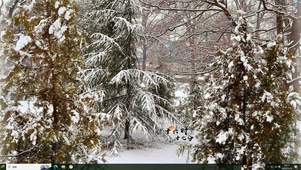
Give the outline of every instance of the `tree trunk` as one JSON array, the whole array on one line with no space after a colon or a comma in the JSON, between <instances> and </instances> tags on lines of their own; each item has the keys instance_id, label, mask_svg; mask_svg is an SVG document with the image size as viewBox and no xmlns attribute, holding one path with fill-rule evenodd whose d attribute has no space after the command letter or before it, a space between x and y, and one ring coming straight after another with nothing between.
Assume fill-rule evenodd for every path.
<instances>
[{"instance_id":1,"label":"tree trunk","mask_svg":"<svg viewBox=\"0 0 301 170\"><path fill-rule=\"evenodd\" d=\"M124 134L124 139L129 139L129 131L130 123L128 119L127 119L125 123Z\"/></svg>"},{"instance_id":2,"label":"tree trunk","mask_svg":"<svg viewBox=\"0 0 301 170\"><path fill-rule=\"evenodd\" d=\"M276 25L277 35L285 33L284 32L284 15L280 13L276 13ZM285 11L284 7L286 4L284 0L275 0L275 4L279 6L279 10L281 11Z\"/></svg>"},{"instance_id":3,"label":"tree trunk","mask_svg":"<svg viewBox=\"0 0 301 170\"><path fill-rule=\"evenodd\" d=\"M195 112L196 109L197 111L199 98L198 94L198 90L197 85L198 87L197 80L197 64L196 66L197 60L197 54L195 37L193 36L191 36L188 41L189 43L189 49L191 73L190 80L189 85L190 83L190 94L192 97L192 108ZM194 21L189 21L187 24L187 26L188 34L191 35L195 34L196 30L196 27ZM194 18L196 16L189 16L190 18Z\"/></svg>"},{"instance_id":4,"label":"tree trunk","mask_svg":"<svg viewBox=\"0 0 301 170\"><path fill-rule=\"evenodd\" d=\"M145 71L146 69L147 52L147 41L146 37L143 37L142 44L142 52L143 50L142 56L143 54L142 63L142 70ZM142 25L145 29L146 27L147 13L145 9L143 7L142 10Z\"/></svg>"},{"instance_id":5,"label":"tree trunk","mask_svg":"<svg viewBox=\"0 0 301 170\"><path fill-rule=\"evenodd\" d=\"M291 33L288 38L290 43L291 43L289 47L289 55L294 56L296 56L296 52L297 54L299 47L300 49L300 32L301 34L300 26L301 18L300 20L301 12L301 5L297 5L297 13L295 17L293 20L291 30L289 30ZM295 66L295 70L292 78L294 79L300 76L299 69L300 57L296 57L295 62L297 63ZM298 81L294 81L293 84L294 89L296 92L300 92L300 85Z\"/></svg>"},{"instance_id":6,"label":"tree trunk","mask_svg":"<svg viewBox=\"0 0 301 170\"><path fill-rule=\"evenodd\" d=\"M127 82L127 103L126 102L127 113L125 123L124 132L124 139L127 139L127 148L129 148L130 136L130 130L129 132L130 127L131 107L130 109L131 105L132 95L131 97L132 89L132 85L129 83L131 82ZM130 32L127 41L126 51L127 57L127 69L132 69L133 65L132 67L133 60L132 62L132 43L133 43L132 38L132 32ZM132 11L131 7L130 0L127 2L127 6L128 14L127 19L131 24L132 22Z\"/></svg>"}]
</instances>

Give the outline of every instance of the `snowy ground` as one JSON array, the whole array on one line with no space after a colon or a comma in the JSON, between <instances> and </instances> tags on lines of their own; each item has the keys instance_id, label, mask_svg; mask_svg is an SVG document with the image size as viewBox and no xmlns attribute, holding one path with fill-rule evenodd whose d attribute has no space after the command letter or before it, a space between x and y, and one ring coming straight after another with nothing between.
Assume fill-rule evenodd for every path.
<instances>
[{"instance_id":1,"label":"snowy ground","mask_svg":"<svg viewBox=\"0 0 301 170\"><path fill-rule=\"evenodd\" d=\"M179 143L157 142L152 142L154 143L149 143L139 146L137 146L133 149L125 150L120 153L116 156L106 157L107 163L161 163L166 163L179 164L194 163L190 161L192 157L187 154L189 152L186 152L182 155L178 156L176 150L177 152L178 145ZM301 153L301 148L299 148L299 153ZM212 159L209 163L214 163Z\"/></svg>"},{"instance_id":2,"label":"snowy ground","mask_svg":"<svg viewBox=\"0 0 301 170\"><path fill-rule=\"evenodd\" d=\"M107 158L108 163L174 163L184 164L187 163L191 163L189 158L188 159L187 152L183 155L178 156L176 153L177 148L178 148L177 144L174 144L158 143L157 142L152 145L152 147L146 147L138 149L135 149L125 150L118 155L120 156L116 156Z\"/></svg>"},{"instance_id":3,"label":"snowy ground","mask_svg":"<svg viewBox=\"0 0 301 170\"><path fill-rule=\"evenodd\" d=\"M189 156L187 151L183 154L179 156L177 153L178 145L181 144L186 143L190 143L190 142L178 141L170 143L168 142L162 142L157 141L153 142L144 142L143 144L139 144L135 146L134 145L134 149L125 150L116 156L106 157L107 163L160 163L184 164L189 163L194 163L192 162L191 161L191 156ZM298 126L301 132L301 122L298 122ZM198 141L194 138L191 142L191 143L195 143ZM299 152L301 155L301 148L299 148ZM209 163L214 163L212 159ZM141 138L140 141L141 142Z\"/></svg>"},{"instance_id":4,"label":"snowy ground","mask_svg":"<svg viewBox=\"0 0 301 170\"><path fill-rule=\"evenodd\" d=\"M117 155L105 158L108 163L163 163L182 164L191 163L191 156L189 156L187 151L180 155L177 154L177 150L180 144L193 144L198 143L194 136L194 132L189 129L186 136L184 133L179 132L178 134L169 133L170 137L174 139L178 136L182 137L183 136L187 137L189 135L194 137L191 141L181 139L171 142L163 139L159 139L151 141L145 139L145 137L141 134L131 134L136 143L131 144L130 147L132 149L125 149Z\"/></svg>"}]
</instances>

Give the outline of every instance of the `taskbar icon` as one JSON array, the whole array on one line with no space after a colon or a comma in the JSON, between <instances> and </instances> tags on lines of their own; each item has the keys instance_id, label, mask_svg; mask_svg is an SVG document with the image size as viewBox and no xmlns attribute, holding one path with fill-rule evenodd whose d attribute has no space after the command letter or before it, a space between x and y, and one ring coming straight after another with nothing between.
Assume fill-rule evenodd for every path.
<instances>
[{"instance_id":1,"label":"taskbar icon","mask_svg":"<svg viewBox=\"0 0 301 170\"><path fill-rule=\"evenodd\" d=\"M74 170L75 165L71 164L53 164L52 166L52 170Z\"/></svg>"}]
</instances>

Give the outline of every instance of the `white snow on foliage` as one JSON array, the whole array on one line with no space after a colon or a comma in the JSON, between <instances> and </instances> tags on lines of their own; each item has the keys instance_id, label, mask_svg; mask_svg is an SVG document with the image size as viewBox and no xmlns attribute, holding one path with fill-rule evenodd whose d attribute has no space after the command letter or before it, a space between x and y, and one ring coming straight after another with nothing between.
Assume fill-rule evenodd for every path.
<instances>
[{"instance_id":1,"label":"white snow on foliage","mask_svg":"<svg viewBox=\"0 0 301 170\"><path fill-rule=\"evenodd\" d=\"M210 93L205 93L204 98L205 99L209 99L211 95Z\"/></svg>"},{"instance_id":2,"label":"white snow on foliage","mask_svg":"<svg viewBox=\"0 0 301 170\"><path fill-rule=\"evenodd\" d=\"M273 96L270 92L264 91L264 93L261 99L263 103L266 99L269 103L273 98Z\"/></svg>"},{"instance_id":3,"label":"white snow on foliage","mask_svg":"<svg viewBox=\"0 0 301 170\"><path fill-rule=\"evenodd\" d=\"M56 1L55 5L55 9L57 9L59 7L60 3L59 1Z\"/></svg>"},{"instance_id":4,"label":"white snow on foliage","mask_svg":"<svg viewBox=\"0 0 301 170\"><path fill-rule=\"evenodd\" d=\"M255 53L258 54L264 54L264 50L261 48L263 47L257 46L255 50Z\"/></svg>"},{"instance_id":5,"label":"white snow on foliage","mask_svg":"<svg viewBox=\"0 0 301 170\"><path fill-rule=\"evenodd\" d=\"M247 36L246 40L248 41L252 41L252 34L248 33Z\"/></svg>"},{"instance_id":6,"label":"white snow on foliage","mask_svg":"<svg viewBox=\"0 0 301 170\"><path fill-rule=\"evenodd\" d=\"M31 0L33 1L28 5L23 5L24 8L30 11L32 10L35 3L35 0Z\"/></svg>"},{"instance_id":7,"label":"white snow on foliage","mask_svg":"<svg viewBox=\"0 0 301 170\"><path fill-rule=\"evenodd\" d=\"M58 39L61 41L63 41L65 38L65 36L63 35L66 30L67 30L67 26L65 25L62 26L61 21L61 19L59 18L50 26L49 30L49 34L54 34L57 38Z\"/></svg>"},{"instance_id":8,"label":"white snow on foliage","mask_svg":"<svg viewBox=\"0 0 301 170\"><path fill-rule=\"evenodd\" d=\"M235 114L235 118L234 118L236 122L240 125L244 125L244 122L242 118L241 119L239 114Z\"/></svg>"},{"instance_id":9,"label":"white snow on foliage","mask_svg":"<svg viewBox=\"0 0 301 170\"><path fill-rule=\"evenodd\" d=\"M273 117L270 113L269 110L267 113L266 111L265 118L266 116L266 121L271 123L272 122L274 118Z\"/></svg>"},{"instance_id":10,"label":"white snow on foliage","mask_svg":"<svg viewBox=\"0 0 301 170\"><path fill-rule=\"evenodd\" d=\"M48 23L46 19L42 19L42 21L41 19L38 25L34 27L34 32L38 34L43 33L43 28L48 25Z\"/></svg>"},{"instance_id":11,"label":"white snow on foliage","mask_svg":"<svg viewBox=\"0 0 301 170\"><path fill-rule=\"evenodd\" d=\"M12 142L16 141L19 135L19 133L17 131L13 130L11 135L14 137L12 141L14 141Z\"/></svg>"},{"instance_id":12,"label":"white snow on foliage","mask_svg":"<svg viewBox=\"0 0 301 170\"><path fill-rule=\"evenodd\" d=\"M67 145L70 145L71 144L69 140L64 133L62 136L64 139Z\"/></svg>"},{"instance_id":13,"label":"white snow on foliage","mask_svg":"<svg viewBox=\"0 0 301 170\"><path fill-rule=\"evenodd\" d=\"M36 101L19 101L20 106L19 104L18 109L21 113L24 113L30 111L35 111L33 112L38 111L38 112L42 111L42 108L38 108L34 106L34 102Z\"/></svg>"},{"instance_id":14,"label":"white snow on foliage","mask_svg":"<svg viewBox=\"0 0 301 170\"><path fill-rule=\"evenodd\" d=\"M178 90L176 91L175 92L175 97L180 97L187 98L188 96L187 92L186 94L184 90Z\"/></svg>"},{"instance_id":15,"label":"white snow on foliage","mask_svg":"<svg viewBox=\"0 0 301 170\"><path fill-rule=\"evenodd\" d=\"M64 14L66 11L66 7L60 7L58 11L58 15L60 16Z\"/></svg>"},{"instance_id":16,"label":"white snow on foliage","mask_svg":"<svg viewBox=\"0 0 301 170\"><path fill-rule=\"evenodd\" d=\"M5 36L6 32L7 31L1 31L0 34L0 40L3 41L3 36Z\"/></svg>"},{"instance_id":17,"label":"white snow on foliage","mask_svg":"<svg viewBox=\"0 0 301 170\"><path fill-rule=\"evenodd\" d=\"M30 43L32 42L32 38L30 36L24 35L22 34L17 42L14 49L16 50L14 51L19 51L29 44Z\"/></svg>"},{"instance_id":18,"label":"white snow on foliage","mask_svg":"<svg viewBox=\"0 0 301 170\"><path fill-rule=\"evenodd\" d=\"M67 11L66 12L64 17L67 21L68 20L71 18L71 11L69 10Z\"/></svg>"},{"instance_id":19,"label":"white snow on foliage","mask_svg":"<svg viewBox=\"0 0 301 170\"><path fill-rule=\"evenodd\" d=\"M30 136L30 141L32 141L32 144L35 145L36 145L37 135L37 131L35 128L34 131Z\"/></svg>"},{"instance_id":20,"label":"white snow on foliage","mask_svg":"<svg viewBox=\"0 0 301 170\"><path fill-rule=\"evenodd\" d=\"M221 131L218 135L216 139L216 142L222 144L224 144L228 138L229 136L233 135L233 129L231 128L227 131Z\"/></svg>"},{"instance_id":21,"label":"white snow on foliage","mask_svg":"<svg viewBox=\"0 0 301 170\"><path fill-rule=\"evenodd\" d=\"M216 142L222 144L226 142L227 138L227 133L223 131L221 131L218 135L216 139Z\"/></svg>"},{"instance_id":22,"label":"white snow on foliage","mask_svg":"<svg viewBox=\"0 0 301 170\"><path fill-rule=\"evenodd\" d=\"M241 37L238 35L239 36L233 35L231 36L231 40L236 40L237 42L241 41Z\"/></svg>"},{"instance_id":23,"label":"white snow on foliage","mask_svg":"<svg viewBox=\"0 0 301 170\"><path fill-rule=\"evenodd\" d=\"M230 72L231 71L233 66L234 66L234 62L232 61L228 64L228 68Z\"/></svg>"},{"instance_id":24,"label":"white snow on foliage","mask_svg":"<svg viewBox=\"0 0 301 170\"><path fill-rule=\"evenodd\" d=\"M272 41L267 44L267 48L270 48L276 46L276 42L274 41Z\"/></svg>"},{"instance_id":25,"label":"white snow on foliage","mask_svg":"<svg viewBox=\"0 0 301 170\"><path fill-rule=\"evenodd\" d=\"M294 92L292 92L288 95L287 100L288 101L289 101L292 106L296 109L301 105L301 97L298 93Z\"/></svg>"}]
</instances>

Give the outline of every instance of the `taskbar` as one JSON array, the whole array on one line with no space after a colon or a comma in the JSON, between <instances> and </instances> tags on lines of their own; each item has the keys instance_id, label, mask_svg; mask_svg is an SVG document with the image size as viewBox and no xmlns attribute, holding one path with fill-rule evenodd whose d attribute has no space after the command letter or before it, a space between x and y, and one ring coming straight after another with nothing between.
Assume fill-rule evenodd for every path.
<instances>
[{"instance_id":1,"label":"taskbar","mask_svg":"<svg viewBox=\"0 0 301 170\"><path fill-rule=\"evenodd\" d=\"M41 164L0 164L0 170L170 170L168 169L177 170L207 170L246 170L253 169L253 170L258 168L250 166L244 166L235 164L176 164L64 164L46 163ZM301 170L301 164L267 164L259 169L272 170Z\"/></svg>"}]
</instances>

